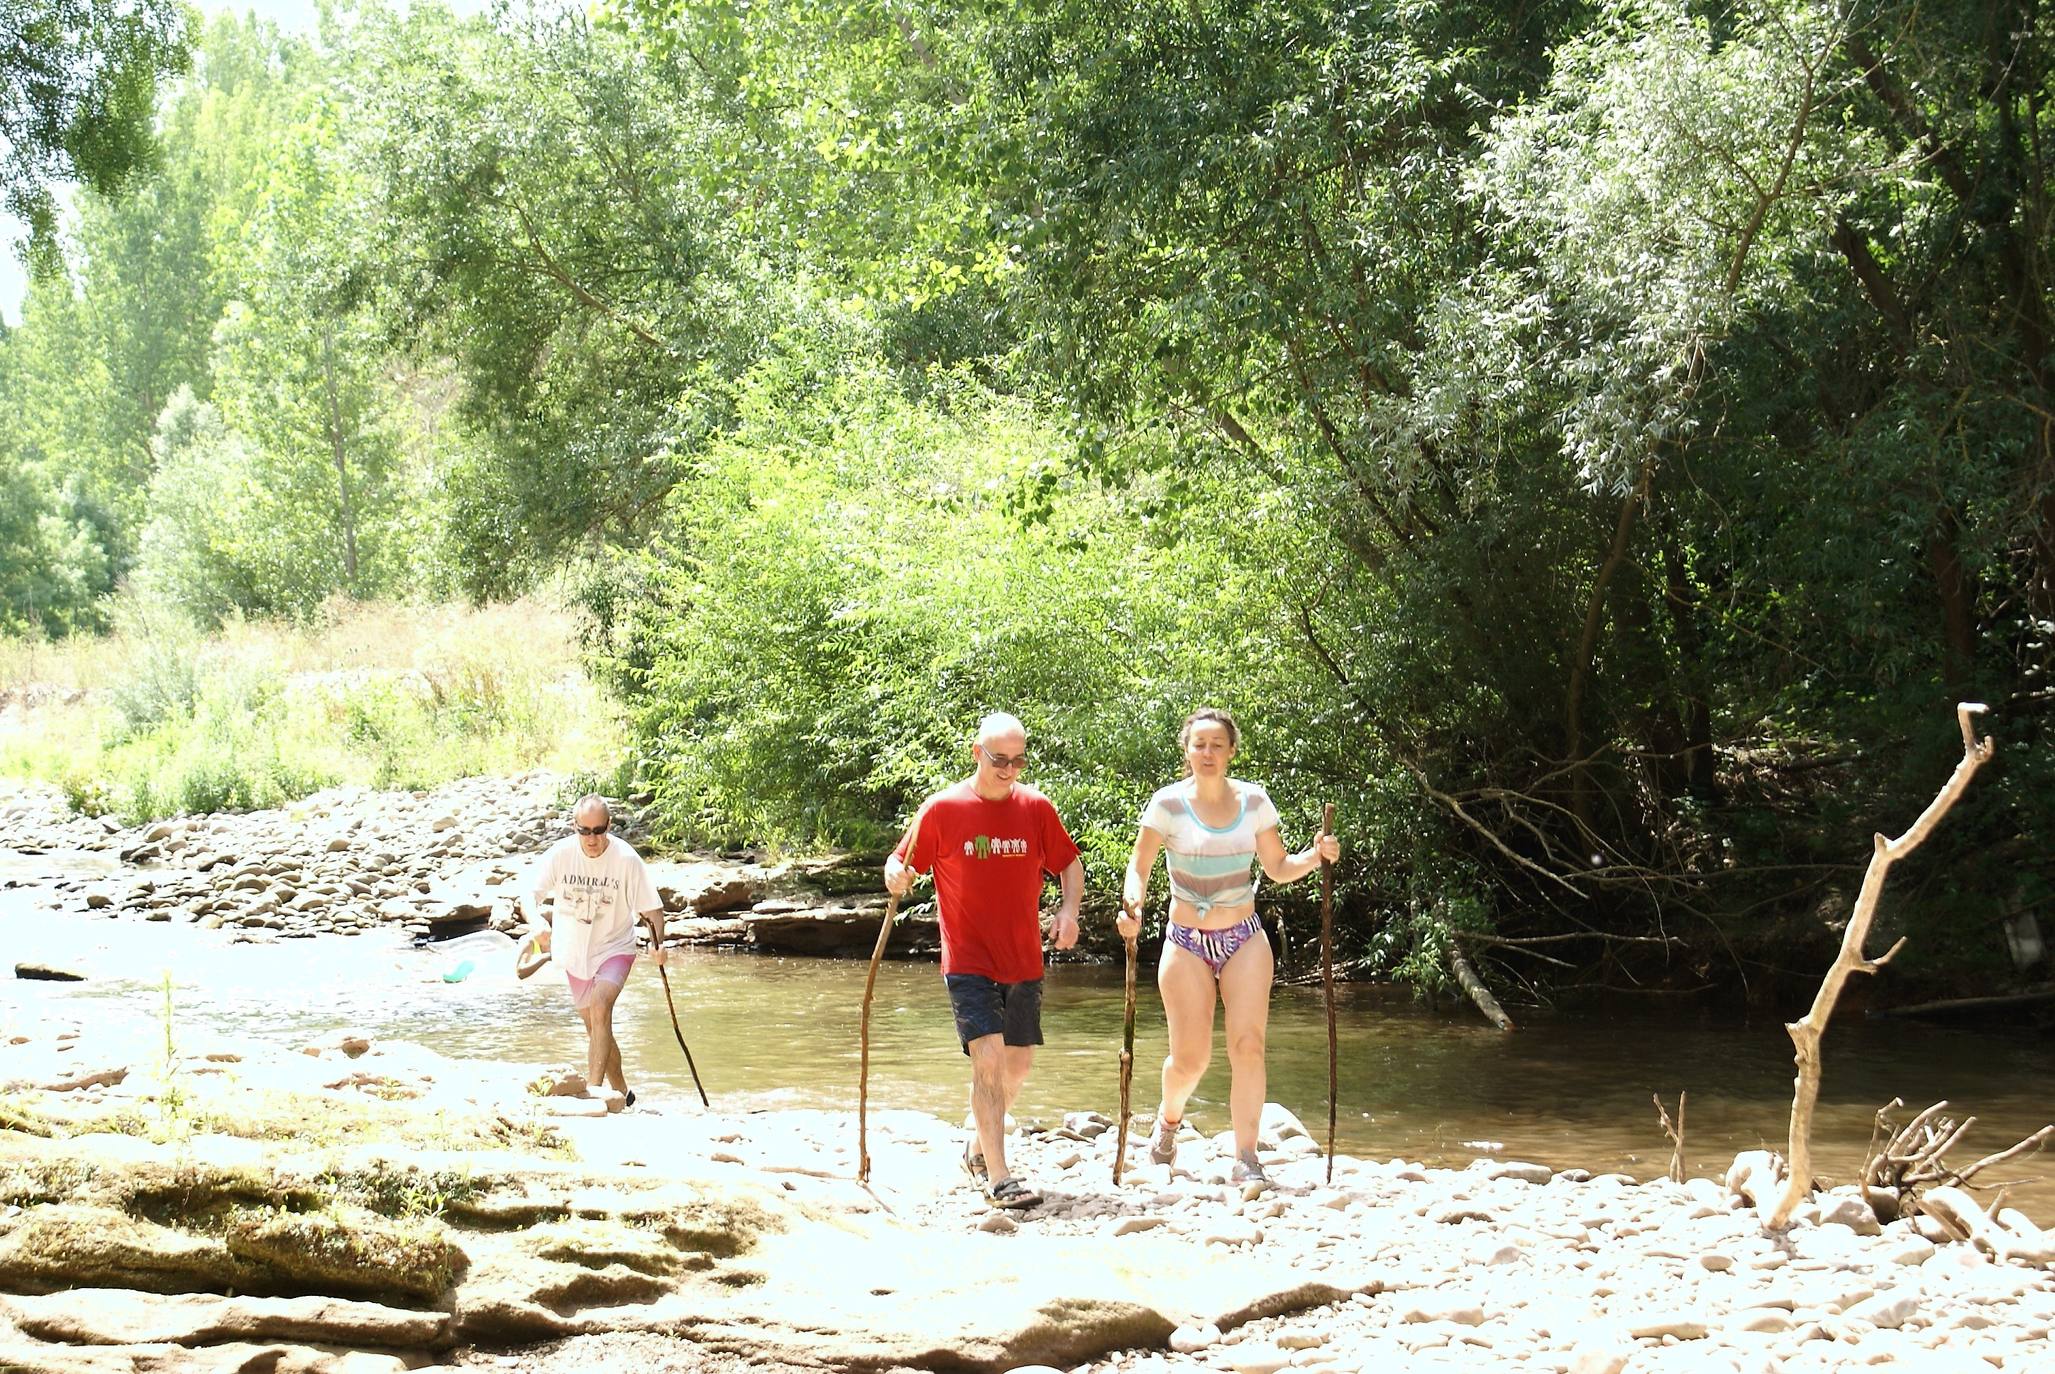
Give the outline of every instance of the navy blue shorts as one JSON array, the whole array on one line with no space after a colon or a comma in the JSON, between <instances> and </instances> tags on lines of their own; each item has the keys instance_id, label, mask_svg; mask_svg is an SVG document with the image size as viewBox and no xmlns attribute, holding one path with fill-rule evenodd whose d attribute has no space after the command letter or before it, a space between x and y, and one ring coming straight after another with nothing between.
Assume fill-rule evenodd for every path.
<instances>
[{"instance_id":1,"label":"navy blue shorts","mask_svg":"<svg viewBox=\"0 0 2055 1374\"><path fill-rule=\"evenodd\" d=\"M944 976L960 1041L967 1055L969 1042L993 1034L1002 1035L1005 1046L1036 1046L1043 1043L1040 1017L1042 997L1042 979L1008 984L977 974L949 974Z\"/></svg>"}]
</instances>

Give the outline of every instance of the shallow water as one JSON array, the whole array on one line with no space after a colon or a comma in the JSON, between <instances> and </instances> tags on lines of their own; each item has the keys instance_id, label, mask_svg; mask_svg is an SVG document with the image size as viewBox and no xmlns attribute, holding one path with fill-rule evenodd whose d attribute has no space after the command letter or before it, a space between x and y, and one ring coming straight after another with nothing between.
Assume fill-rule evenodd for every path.
<instances>
[{"instance_id":1,"label":"shallow water","mask_svg":"<svg viewBox=\"0 0 2055 1374\"><path fill-rule=\"evenodd\" d=\"M1790 1107L1791 1047L1783 1028L1676 1012L1527 1021L1503 1036L1471 1017L1429 1015L1388 989L1348 985L1338 997L1341 1150L1456 1165L1482 1153L1647 1177L1664 1171L1670 1154L1649 1097L1689 1092L1685 1142L1694 1173L1719 1174L1737 1150L1782 1145ZM252 945L182 925L37 915L18 892L0 892L0 932L12 957L79 965L93 980L73 985L0 979L0 1031L55 1018L124 1024L162 1044L165 973L172 979L172 1031L181 1044L244 1035L294 1042L344 1025L462 1055L583 1065L583 1037L554 968L518 982L499 944L416 950L387 937L333 937ZM668 972L681 1024L715 1108L855 1107L863 963L690 950L673 952ZM1904 1022L1866 1022L1850 1017L1830 1030L1814 1151L1819 1172L1843 1180L1859 1168L1876 1108L1897 1095L1918 1108L1945 1097L1978 1118L1959 1163L2002 1148L2055 1118L2055 1044ZM890 963L881 968L873 1017L870 1101L955 1116L965 1110L967 1075L935 965ZM1045 991L1046 1043L1016 1114L1048 1118L1074 1109L1116 1110L1122 987L1117 969L1053 966ZM1325 1133L1326 1023L1318 989L1286 987L1274 994L1267 1094ZM625 990L617 1021L631 1087L684 1105L695 1098L655 967L643 960ZM1138 1014L1134 1110L1152 1110L1164 1042L1161 1007L1144 971ZM1227 1064L1220 1046L1190 1116L1207 1133L1226 1129ZM2055 1181L2017 1187L2010 1197L2038 1220L2055 1220ZM457 983L442 980L468 960L474 968Z\"/></svg>"}]
</instances>

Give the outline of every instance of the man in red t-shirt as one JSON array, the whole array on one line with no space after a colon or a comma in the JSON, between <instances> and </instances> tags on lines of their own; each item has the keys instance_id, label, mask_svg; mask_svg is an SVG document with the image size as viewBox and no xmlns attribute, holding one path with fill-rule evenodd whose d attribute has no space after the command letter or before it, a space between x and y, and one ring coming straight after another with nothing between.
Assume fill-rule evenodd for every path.
<instances>
[{"instance_id":1,"label":"man in red t-shirt","mask_svg":"<svg viewBox=\"0 0 2055 1374\"><path fill-rule=\"evenodd\" d=\"M942 939L942 968L962 1045L973 1069L972 1106L978 1134L965 1150L965 1163L974 1179L988 1180L985 1196L998 1207L1031 1207L1042 1199L1007 1170L1003 1122L1030 1072L1035 1046L1043 1042L1040 1018L1043 963L1039 909L1045 873L1058 877L1062 899L1050 927L1056 949L1069 949L1076 944L1083 872L1078 848L1048 799L1016 779L1027 761L1025 727L1011 714L995 713L981 720L973 747L975 771L969 778L929 797L883 869L887 890L903 896L920 872L934 872Z\"/></svg>"}]
</instances>

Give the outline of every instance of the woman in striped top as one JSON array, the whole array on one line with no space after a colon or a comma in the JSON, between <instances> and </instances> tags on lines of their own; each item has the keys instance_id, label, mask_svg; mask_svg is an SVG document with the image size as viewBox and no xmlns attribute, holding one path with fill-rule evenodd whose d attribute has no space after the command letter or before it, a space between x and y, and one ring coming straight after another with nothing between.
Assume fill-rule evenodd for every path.
<instances>
[{"instance_id":1,"label":"woman in striped top","mask_svg":"<svg viewBox=\"0 0 2055 1374\"><path fill-rule=\"evenodd\" d=\"M1123 887L1119 933L1131 939L1139 932L1150 876L1160 850L1166 857L1171 897L1158 977L1170 1037L1151 1159L1172 1164L1185 1107L1210 1061L1215 1002L1224 1003L1231 1078L1230 1107L1237 1157L1232 1176L1237 1183L1266 1181L1256 1154L1257 1128L1266 1093L1265 1046L1274 957L1254 911L1256 863L1273 882L1292 882L1339 856L1338 840L1326 834L1301 853L1288 854L1279 835L1279 815L1262 786L1230 778L1226 772L1239 744L1238 728L1225 710L1203 707L1188 718L1179 734L1189 775L1154 793L1143 815Z\"/></svg>"}]
</instances>

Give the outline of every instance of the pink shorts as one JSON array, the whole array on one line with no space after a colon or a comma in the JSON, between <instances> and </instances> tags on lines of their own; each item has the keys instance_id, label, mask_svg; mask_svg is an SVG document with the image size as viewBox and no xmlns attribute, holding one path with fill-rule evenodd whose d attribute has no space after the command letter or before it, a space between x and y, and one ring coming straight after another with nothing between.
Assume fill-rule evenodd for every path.
<instances>
[{"instance_id":1,"label":"pink shorts","mask_svg":"<svg viewBox=\"0 0 2055 1374\"><path fill-rule=\"evenodd\" d=\"M633 966L635 956L628 954L617 954L604 960L594 972L594 976L588 979L565 973L575 1008L583 1009L593 1001L598 985L605 984L617 989L624 984Z\"/></svg>"}]
</instances>

